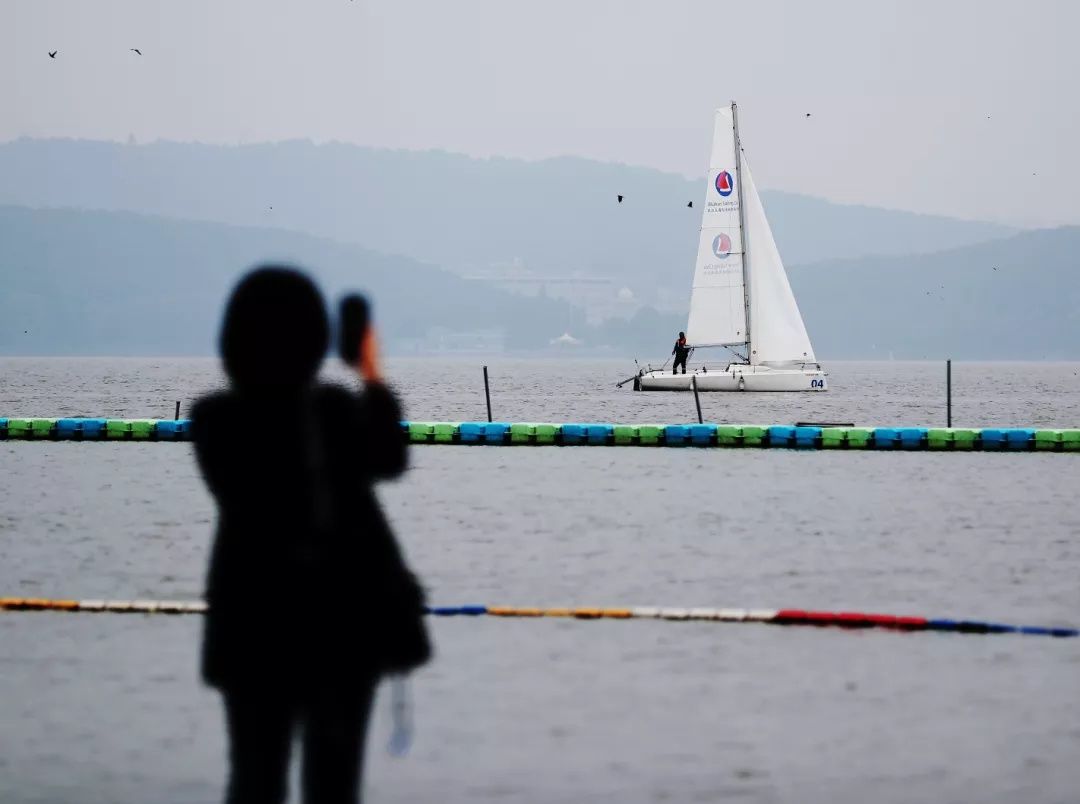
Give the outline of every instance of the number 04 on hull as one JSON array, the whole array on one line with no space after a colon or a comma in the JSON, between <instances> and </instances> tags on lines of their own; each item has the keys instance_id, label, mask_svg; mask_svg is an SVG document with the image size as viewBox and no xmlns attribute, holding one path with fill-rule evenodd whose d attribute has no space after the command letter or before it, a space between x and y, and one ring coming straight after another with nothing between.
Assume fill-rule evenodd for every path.
<instances>
[{"instance_id":1,"label":"number 04 on hull","mask_svg":"<svg viewBox=\"0 0 1080 804\"><path fill-rule=\"evenodd\" d=\"M638 390L690 390L694 380L699 391L827 391L826 375L815 356L739 139L736 103L716 110L713 142L686 333L698 369L691 373L674 375L663 370L642 370L633 385ZM699 361L711 351L713 355L703 366ZM734 363L726 359L732 352L738 357Z\"/></svg>"}]
</instances>

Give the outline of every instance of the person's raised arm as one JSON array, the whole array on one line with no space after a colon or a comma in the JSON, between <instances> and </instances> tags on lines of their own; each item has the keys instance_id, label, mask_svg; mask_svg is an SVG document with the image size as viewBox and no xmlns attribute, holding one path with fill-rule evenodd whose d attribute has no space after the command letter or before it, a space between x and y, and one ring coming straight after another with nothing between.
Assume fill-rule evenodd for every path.
<instances>
[{"instance_id":1,"label":"person's raised arm","mask_svg":"<svg viewBox=\"0 0 1080 804\"><path fill-rule=\"evenodd\" d=\"M407 444L400 430L401 409L393 393L386 387L383 378L376 334L370 322L364 329L354 370L365 381L365 389L361 397L358 424L364 440L364 452L367 457L367 471L374 478L389 478L401 474L407 466Z\"/></svg>"}]
</instances>

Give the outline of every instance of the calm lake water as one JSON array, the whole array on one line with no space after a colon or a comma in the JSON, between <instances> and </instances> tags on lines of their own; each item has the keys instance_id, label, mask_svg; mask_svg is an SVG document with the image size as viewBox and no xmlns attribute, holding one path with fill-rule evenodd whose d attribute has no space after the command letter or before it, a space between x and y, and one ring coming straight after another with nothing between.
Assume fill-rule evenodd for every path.
<instances>
[{"instance_id":1,"label":"calm lake water","mask_svg":"<svg viewBox=\"0 0 1080 804\"><path fill-rule=\"evenodd\" d=\"M438 657L412 681L417 733L408 758L388 757L388 701L380 699L369 742L367 800L374 802L1077 802L1080 796L1080 640L916 633L904 634L708 623L479 619L433 621ZM412 471L380 493L401 540L436 603L848 608L1053 625L1080 624L1080 454L893 453L583 448L428 447L412 449ZM9 613L0 615L0 798L1 802L208 802L220 799L225 770L221 704L197 679L198 618ZM0 442L0 595L199 598L214 513L186 444ZM222 380L210 359L0 359L0 415L167 417ZM830 363L830 393L702 395L706 420L735 422L850 421L860 425L945 423L943 364ZM631 373L623 361L519 361L489 360L495 418L538 421L691 421L696 415L688 394L637 394L613 385ZM960 426L1080 426L1080 364L954 364L954 423ZM481 360L389 360L388 369L412 419L484 419ZM267 600L267 617L287 601Z\"/></svg>"}]
</instances>

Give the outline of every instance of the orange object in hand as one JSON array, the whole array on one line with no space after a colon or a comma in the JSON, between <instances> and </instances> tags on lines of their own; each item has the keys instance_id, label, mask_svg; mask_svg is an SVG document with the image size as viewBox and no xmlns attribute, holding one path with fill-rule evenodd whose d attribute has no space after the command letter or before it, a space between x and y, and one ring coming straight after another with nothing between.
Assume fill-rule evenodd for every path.
<instances>
[{"instance_id":1,"label":"orange object in hand","mask_svg":"<svg viewBox=\"0 0 1080 804\"><path fill-rule=\"evenodd\" d=\"M351 294L342 298L340 305L340 320L338 336L338 347L341 358L356 371L367 382L382 382L382 375L379 360L377 340L374 329L371 325L370 312L367 300L359 294Z\"/></svg>"},{"instance_id":2,"label":"orange object in hand","mask_svg":"<svg viewBox=\"0 0 1080 804\"><path fill-rule=\"evenodd\" d=\"M382 382L382 375L377 338L373 327L369 325L365 329L361 341L357 368L363 379L367 382Z\"/></svg>"}]
</instances>

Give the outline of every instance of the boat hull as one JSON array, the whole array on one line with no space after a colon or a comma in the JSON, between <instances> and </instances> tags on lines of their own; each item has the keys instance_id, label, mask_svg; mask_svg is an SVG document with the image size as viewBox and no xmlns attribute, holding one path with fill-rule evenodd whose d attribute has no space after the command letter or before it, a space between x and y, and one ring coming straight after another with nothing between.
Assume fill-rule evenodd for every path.
<instances>
[{"instance_id":1,"label":"boat hull","mask_svg":"<svg viewBox=\"0 0 1080 804\"><path fill-rule=\"evenodd\" d=\"M682 374L673 374L661 371L643 372L635 386L643 391L690 391L695 380L698 392L735 391L766 392L819 392L828 390L826 374L819 369L776 369L763 366L732 366L713 371L699 370Z\"/></svg>"}]
</instances>

